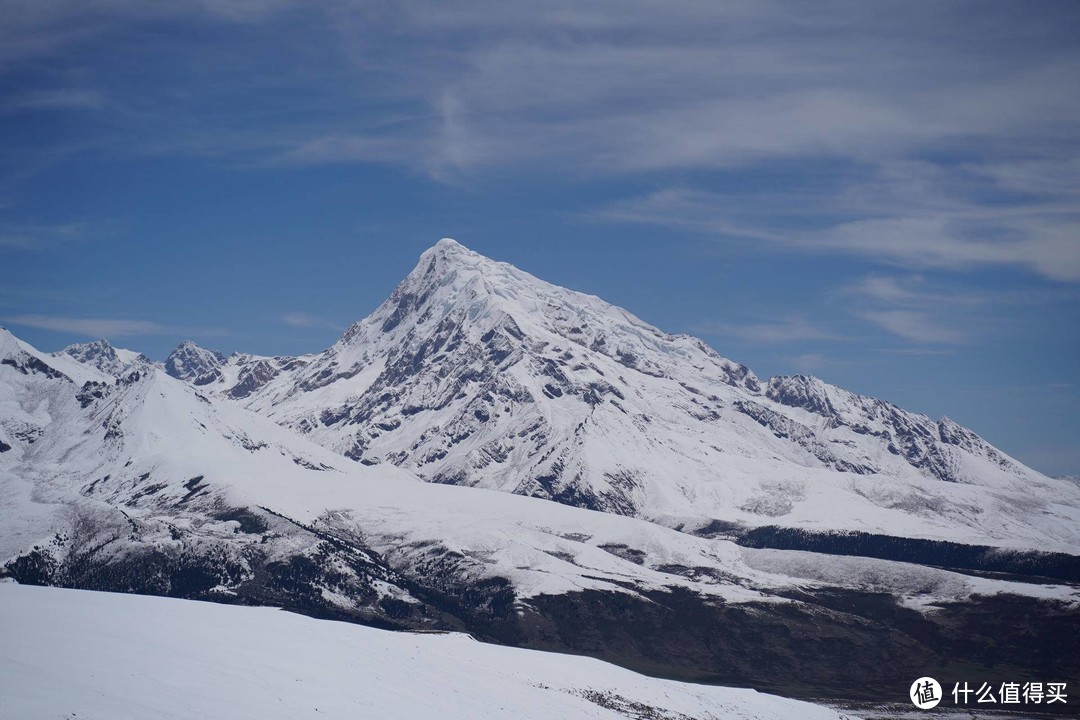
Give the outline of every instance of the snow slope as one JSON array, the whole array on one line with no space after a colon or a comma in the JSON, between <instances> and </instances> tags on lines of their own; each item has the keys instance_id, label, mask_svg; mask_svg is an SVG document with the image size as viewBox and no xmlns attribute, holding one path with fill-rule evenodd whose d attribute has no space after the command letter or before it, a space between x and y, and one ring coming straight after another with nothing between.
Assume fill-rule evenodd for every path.
<instances>
[{"instance_id":1,"label":"snow slope","mask_svg":"<svg viewBox=\"0 0 1080 720\"><path fill-rule=\"evenodd\" d=\"M194 381L207 392L237 402L365 465L398 465L431 482L482 487L652 520L693 531L717 519L742 527L768 526L861 532L997 546L1074 552L1080 545L1080 491L1075 485L1055 480L1029 469L946 418L938 421L801 375L761 381L747 368L722 357L696 338L667 334L601 299L551 285L515 268L475 254L450 239L425 252L416 268L371 316L356 323L325 352L302 358L225 357L186 345L177 350L176 363L188 367L190 357L218 358Z\"/></svg>"},{"instance_id":2,"label":"snow slope","mask_svg":"<svg viewBox=\"0 0 1080 720\"><path fill-rule=\"evenodd\" d=\"M232 607L198 602L0 583L0 619L4 640L0 647L0 717L28 720L67 718L93 720L172 720L226 717L236 720L367 718L521 719L646 717L683 720L756 719L826 720L839 718L835 710L747 690L693 685L645 677L596 660L487 645L460 634L408 634L316 620L271 609Z\"/></svg>"}]
</instances>

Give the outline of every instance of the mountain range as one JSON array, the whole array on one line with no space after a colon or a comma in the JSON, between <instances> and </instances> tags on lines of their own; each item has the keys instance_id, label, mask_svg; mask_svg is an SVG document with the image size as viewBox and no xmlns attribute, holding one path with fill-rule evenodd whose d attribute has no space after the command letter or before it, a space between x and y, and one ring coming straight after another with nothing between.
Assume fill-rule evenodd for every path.
<instances>
[{"instance_id":1,"label":"mountain range","mask_svg":"<svg viewBox=\"0 0 1080 720\"><path fill-rule=\"evenodd\" d=\"M694 530L719 521L741 527L776 526L881 533L997 546L1068 551L1080 546L1080 501L1057 482L1031 470L945 417L938 420L801 375L761 379L692 336L668 334L597 298L560 288L445 239L423 255L417 267L373 314L351 326L337 343L321 353L300 357L228 356L185 342L166 359L165 370L214 396L236 402L364 465L387 464L401 467L430 482L490 488Z\"/></svg>"},{"instance_id":2,"label":"mountain range","mask_svg":"<svg viewBox=\"0 0 1080 720\"><path fill-rule=\"evenodd\" d=\"M389 628L463 631L496 643L593 655L642 672L681 679L742 685L807 698L905 697L911 679L962 667L991 679L1038 671L1080 678L1080 661L1070 649L1080 611L1080 487L1034 471L947 418L937 420L803 376L762 378L693 337L667 334L599 298L566 290L442 239L383 304L323 352L299 357L221 353L184 342L161 364L101 340L46 354L0 329L0 557L6 575L25 583L268 605Z\"/></svg>"}]
</instances>

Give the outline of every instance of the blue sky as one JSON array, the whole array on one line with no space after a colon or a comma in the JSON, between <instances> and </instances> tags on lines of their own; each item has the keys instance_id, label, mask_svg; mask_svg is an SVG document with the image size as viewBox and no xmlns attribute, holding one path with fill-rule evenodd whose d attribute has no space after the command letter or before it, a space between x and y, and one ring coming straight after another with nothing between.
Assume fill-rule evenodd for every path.
<instances>
[{"instance_id":1,"label":"blue sky","mask_svg":"<svg viewBox=\"0 0 1080 720\"><path fill-rule=\"evenodd\" d=\"M761 375L802 372L936 416L949 415L1040 471L1080 474L1080 18L1076 2L726 2L460 3L245 0L136 2L129 0L5 0L0 6L0 322L43 350L101 336L159 359L186 337L218 349L273 354L315 352L380 303L426 247L445 236L553 282L600 295L670 332L692 332Z\"/></svg>"}]
</instances>

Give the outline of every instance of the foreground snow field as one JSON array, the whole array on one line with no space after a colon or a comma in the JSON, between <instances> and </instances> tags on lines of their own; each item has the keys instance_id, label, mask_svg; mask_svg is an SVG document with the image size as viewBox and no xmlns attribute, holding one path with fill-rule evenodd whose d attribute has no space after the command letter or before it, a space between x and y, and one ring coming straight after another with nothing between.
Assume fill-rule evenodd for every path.
<instances>
[{"instance_id":1,"label":"foreground snow field","mask_svg":"<svg viewBox=\"0 0 1080 720\"><path fill-rule=\"evenodd\" d=\"M162 598L27 586L0 582L0 717L25 719L120 720L196 719L401 718L662 718L666 719L753 718L816 720L842 717L831 709L747 690L687 684L645 677L593 659L487 645L460 634L406 634L310 618L269 608L250 608Z\"/></svg>"}]
</instances>

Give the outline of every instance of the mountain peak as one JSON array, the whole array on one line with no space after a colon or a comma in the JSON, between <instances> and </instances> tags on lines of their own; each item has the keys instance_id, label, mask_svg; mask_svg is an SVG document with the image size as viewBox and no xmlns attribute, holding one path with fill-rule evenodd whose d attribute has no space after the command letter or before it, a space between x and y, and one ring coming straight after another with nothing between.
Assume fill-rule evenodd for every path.
<instances>
[{"instance_id":1,"label":"mountain peak","mask_svg":"<svg viewBox=\"0 0 1080 720\"><path fill-rule=\"evenodd\" d=\"M121 371L126 364L122 361L109 341L105 339L100 339L94 341L69 345L55 355L65 355L81 363L93 366L106 373L113 374Z\"/></svg>"},{"instance_id":2,"label":"mountain peak","mask_svg":"<svg viewBox=\"0 0 1080 720\"><path fill-rule=\"evenodd\" d=\"M341 338L341 342L349 343L363 333L367 326L377 327L381 333L387 333L401 326L407 318L414 315L428 317L426 311L437 305L440 317L451 311L454 305L467 307L473 305L479 296L489 292L488 281L514 270L510 266L490 259L467 248L451 238L443 238L423 253L414 268L397 287L387 300L370 316L353 324Z\"/></svg>"},{"instance_id":3,"label":"mountain peak","mask_svg":"<svg viewBox=\"0 0 1080 720\"><path fill-rule=\"evenodd\" d=\"M448 237L444 237L438 241L434 247L446 251L468 250L464 246L454 239Z\"/></svg>"},{"instance_id":4,"label":"mountain peak","mask_svg":"<svg viewBox=\"0 0 1080 720\"><path fill-rule=\"evenodd\" d=\"M204 348L192 341L188 340L181 343L166 359L164 366L166 374L179 379L193 381L197 386L214 380L220 372L219 368L226 362L226 358L222 353Z\"/></svg>"},{"instance_id":5,"label":"mountain peak","mask_svg":"<svg viewBox=\"0 0 1080 720\"><path fill-rule=\"evenodd\" d=\"M91 349L101 350L110 349L113 347L107 339L104 338L84 343L76 343L68 346L61 352L69 353L76 352L80 350Z\"/></svg>"},{"instance_id":6,"label":"mountain peak","mask_svg":"<svg viewBox=\"0 0 1080 720\"><path fill-rule=\"evenodd\" d=\"M420 256L414 275L418 272L428 273L435 268L445 270L447 266L458 267L476 267L489 264L494 266L496 262L468 248L451 238L442 238Z\"/></svg>"},{"instance_id":7,"label":"mountain peak","mask_svg":"<svg viewBox=\"0 0 1080 720\"><path fill-rule=\"evenodd\" d=\"M6 358L17 352L22 351L21 344L17 337L4 326L0 326L0 358Z\"/></svg>"},{"instance_id":8,"label":"mountain peak","mask_svg":"<svg viewBox=\"0 0 1080 720\"><path fill-rule=\"evenodd\" d=\"M52 357L68 357L82 364L96 368L108 375L115 376L125 373L135 365L148 365L152 362L144 355L138 352L114 347L106 338L90 342L73 344L60 351L51 354Z\"/></svg>"}]
</instances>

